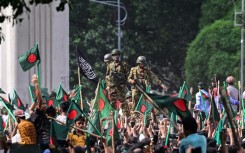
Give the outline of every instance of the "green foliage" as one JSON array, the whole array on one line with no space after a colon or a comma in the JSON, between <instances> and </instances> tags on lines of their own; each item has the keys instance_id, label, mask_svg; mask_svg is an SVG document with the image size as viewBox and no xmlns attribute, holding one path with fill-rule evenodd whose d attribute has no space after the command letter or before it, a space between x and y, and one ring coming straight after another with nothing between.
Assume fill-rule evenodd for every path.
<instances>
[{"instance_id":1,"label":"green foliage","mask_svg":"<svg viewBox=\"0 0 245 153\"><path fill-rule=\"evenodd\" d=\"M202 5L201 10L201 14L199 26L200 28L204 28L206 26L211 24L217 20L219 20L225 18L232 20L234 16L234 5L232 1L234 1L236 4L238 8L239 6L239 1L237 0L229 0L231 1L223 0L206 0Z\"/></svg>"},{"instance_id":2,"label":"green foliage","mask_svg":"<svg viewBox=\"0 0 245 153\"><path fill-rule=\"evenodd\" d=\"M219 20L208 26L207 26L201 30L194 41L190 44L185 61L185 74L188 84L192 86L196 86L199 81L209 82L210 78L215 74L217 74L219 78L223 80L227 75L233 75L238 78L239 72L238 74L239 63L239 51L240 46L239 41L240 37L239 33L239 29L234 26L232 21Z\"/></svg>"},{"instance_id":3,"label":"green foliage","mask_svg":"<svg viewBox=\"0 0 245 153\"><path fill-rule=\"evenodd\" d=\"M120 0L126 6L128 17L125 24L121 26L122 32L122 44L123 60L128 62L129 68L136 65L136 60L138 56L144 55L148 62L149 66L168 86L170 90L178 90L184 79L183 76L183 68L185 55L188 45L194 38L198 30L198 19L200 15L201 0L164 0L166 1L158 0L145 1L145 0L132 1ZM78 46L86 55L95 70L98 77L104 78L106 69L105 65L103 62L103 56L107 53L111 52L112 49L117 48L117 8L96 3L87 0L83 1L78 0L74 0L73 10L70 11L70 86L77 84L77 71L75 59L75 46ZM86 90L83 94L90 96L94 95L94 86L84 78L82 78L82 84ZM121 17L124 18L124 12L121 8Z\"/></svg>"}]
</instances>

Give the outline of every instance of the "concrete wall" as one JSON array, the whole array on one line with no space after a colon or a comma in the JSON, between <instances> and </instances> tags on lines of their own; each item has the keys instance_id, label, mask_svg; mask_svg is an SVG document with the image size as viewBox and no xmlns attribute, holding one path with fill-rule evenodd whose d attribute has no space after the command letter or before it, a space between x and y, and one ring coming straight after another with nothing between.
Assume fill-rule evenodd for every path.
<instances>
[{"instance_id":1,"label":"concrete wall","mask_svg":"<svg viewBox=\"0 0 245 153\"><path fill-rule=\"evenodd\" d=\"M12 22L5 22L1 25L5 36L5 39L0 46L0 87L7 93L11 92L14 87L24 103L30 103L30 97L28 89L28 85L31 84L31 78L34 73L38 73L36 67L31 68L29 71L24 72L20 66L18 62L17 58L25 52L33 47L34 43L38 42L41 59L41 87L46 87L50 90L57 89L59 84L61 83L65 90L69 91L69 10L67 6L64 12L57 12L56 8L59 4L54 2L54 3L47 5L30 6L31 12L29 15L26 13L22 15L24 20L16 25L12 26ZM11 14L11 9L9 8L5 10L5 14Z\"/></svg>"}]
</instances>

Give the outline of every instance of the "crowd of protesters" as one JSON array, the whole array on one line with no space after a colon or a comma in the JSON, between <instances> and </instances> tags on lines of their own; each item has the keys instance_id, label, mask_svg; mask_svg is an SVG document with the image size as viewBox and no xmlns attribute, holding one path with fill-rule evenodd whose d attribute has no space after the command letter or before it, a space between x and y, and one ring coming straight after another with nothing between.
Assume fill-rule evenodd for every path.
<instances>
[{"instance_id":1,"label":"crowd of protesters","mask_svg":"<svg viewBox=\"0 0 245 153\"><path fill-rule=\"evenodd\" d=\"M207 101L206 109L202 108L204 107L203 103L199 103L199 91L196 95L196 98L192 105L193 117L188 117L181 120L179 117L176 123L178 127L178 131L172 127L169 117L164 117L160 112L156 112L154 117L148 117L146 123L145 122L144 115L141 114L136 116L132 114L128 116L122 113L119 113L118 120L120 123L118 127L119 137L113 140L115 149L111 146L107 146L106 140L99 138L93 136L89 137L89 149L86 142L87 133L79 129L87 130L89 124L87 119L83 116L78 117L75 122L74 125L76 129L71 128L65 140L58 140L58 146L52 146L50 142L50 133L51 119L46 116L52 117L61 122L66 123L67 117L67 111L71 102L65 101L61 102L58 110L52 106L47 108L47 101L43 99L40 92L36 92L37 96L37 103L33 103L29 110L25 112L22 110L15 110L14 115L17 122L14 123L12 128L6 128L2 135L1 144L2 149L6 152L11 150L13 144L28 145L37 145L38 143L39 152L45 153L52 152L69 152L73 153L94 152L103 152L107 153L116 152L148 153L152 152L157 153L168 152L193 153L198 152L202 153L209 152L228 152L232 153L244 151L245 145L243 129L238 126L236 133L239 137L239 142L240 146L235 145L233 134L228 122L222 128L220 135L221 144L217 144L216 140L212 134L210 134L210 130L215 126L215 122L206 119L201 120L197 112L206 112L210 104L208 100ZM233 96L229 100L232 106L239 106L236 102L232 102L238 95L233 85L228 78L227 83L229 84L227 92L237 95ZM6 114L6 109L1 109L3 122L7 125L9 115ZM199 83L197 87L201 90L205 90L203 83ZM38 90L37 80L34 77L33 82ZM102 128L105 132L109 126L105 124ZM132 101L132 97L128 96L125 100ZM218 106L219 110L223 112L223 106ZM204 92L208 98L210 92ZM223 104L218 102L217 106ZM204 127L200 127L202 123Z\"/></svg>"}]
</instances>

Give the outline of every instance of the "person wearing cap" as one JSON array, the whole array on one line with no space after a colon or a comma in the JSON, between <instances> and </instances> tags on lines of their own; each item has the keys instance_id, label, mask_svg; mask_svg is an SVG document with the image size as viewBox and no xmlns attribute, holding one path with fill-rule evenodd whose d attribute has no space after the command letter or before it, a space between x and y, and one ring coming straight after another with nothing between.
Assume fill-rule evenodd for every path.
<instances>
[{"instance_id":1,"label":"person wearing cap","mask_svg":"<svg viewBox=\"0 0 245 153\"><path fill-rule=\"evenodd\" d=\"M139 56L136 61L137 65L136 67L132 67L129 74L128 78L128 82L133 85L132 86L131 88L132 90L132 97L133 105L132 110L134 110L139 99L141 94L139 90L136 88L136 84L146 91L147 87L151 86L151 82L155 83L156 85L160 85L166 92L167 88L164 84L163 84L161 80L157 78L157 76L150 70L146 67L146 58L143 56Z\"/></svg>"},{"instance_id":2,"label":"person wearing cap","mask_svg":"<svg viewBox=\"0 0 245 153\"><path fill-rule=\"evenodd\" d=\"M16 110L14 114L16 119L18 123L15 127L13 132L12 134L12 138L16 133L18 129L19 131L19 135L20 133L21 142L19 143L24 144L36 144L37 142L37 135L35 127L33 123L29 121L28 122L25 118L25 112L22 110Z\"/></svg>"},{"instance_id":3,"label":"person wearing cap","mask_svg":"<svg viewBox=\"0 0 245 153\"><path fill-rule=\"evenodd\" d=\"M199 92L196 93L196 103L194 107L194 110L200 111L205 113L206 118L207 117L209 112L210 107L210 103L209 99L210 97L209 93L203 88L205 87L203 82L199 82L198 85Z\"/></svg>"},{"instance_id":4,"label":"person wearing cap","mask_svg":"<svg viewBox=\"0 0 245 153\"><path fill-rule=\"evenodd\" d=\"M128 72L126 63L121 61L120 58L121 52L117 49L113 49L111 53L113 60L113 61L108 64L106 74L106 78L110 78L108 79L106 79L106 83L107 89L110 99L110 101L113 107L117 109L119 109L118 106L118 102L124 102L125 100L126 86L126 80Z\"/></svg>"}]
</instances>

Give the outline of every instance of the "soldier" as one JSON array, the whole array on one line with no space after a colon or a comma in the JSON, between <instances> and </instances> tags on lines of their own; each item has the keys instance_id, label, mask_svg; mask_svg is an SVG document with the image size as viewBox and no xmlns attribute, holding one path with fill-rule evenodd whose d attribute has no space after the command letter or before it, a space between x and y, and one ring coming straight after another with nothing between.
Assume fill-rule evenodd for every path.
<instances>
[{"instance_id":1,"label":"soldier","mask_svg":"<svg viewBox=\"0 0 245 153\"><path fill-rule=\"evenodd\" d=\"M105 54L104 57L104 63L106 64L106 68L113 60L112 56L109 52L108 54ZM107 76L105 78L106 86L107 84L110 80L110 76L105 75Z\"/></svg>"},{"instance_id":2,"label":"soldier","mask_svg":"<svg viewBox=\"0 0 245 153\"><path fill-rule=\"evenodd\" d=\"M138 66L131 68L130 74L129 74L128 78L128 82L132 84L132 99L133 103L132 110L134 110L136 105L136 101L137 103L139 99L141 93L139 91L136 87L135 84L137 83L143 90L147 90L145 89L149 86L152 80L155 84L159 84L165 91L167 89L165 85L163 85L161 80L158 79L154 73L145 67L146 65L146 58L143 56L139 56L137 59L136 64L137 62Z\"/></svg>"},{"instance_id":3,"label":"soldier","mask_svg":"<svg viewBox=\"0 0 245 153\"><path fill-rule=\"evenodd\" d=\"M107 54L105 54L104 57L104 61L106 64L107 65L111 62L113 61L112 55L109 53Z\"/></svg>"},{"instance_id":4,"label":"soldier","mask_svg":"<svg viewBox=\"0 0 245 153\"><path fill-rule=\"evenodd\" d=\"M120 103L122 104L121 105L122 113L128 117L130 116L130 111L132 104L132 92L130 91L128 91L125 96L125 101Z\"/></svg>"},{"instance_id":5,"label":"soldier","mask_svg":"<svg viewBox=\"0 0 245 153\"><path fill-rule=\"evenodd\" d=\"M127 71L127 67L125 62L120 61L120 57L119 59L121 53L120 52L118 49L113 49L111 53L113 60L112 62L107 65L106 78L110 78L106 80L107 92L108 90L109 94L110 100L113 107L118 109L119 106L117 105L121 102L124 102L125 100L126 84L125 79L126 81Z\"/></svg>"}]
</instances>

